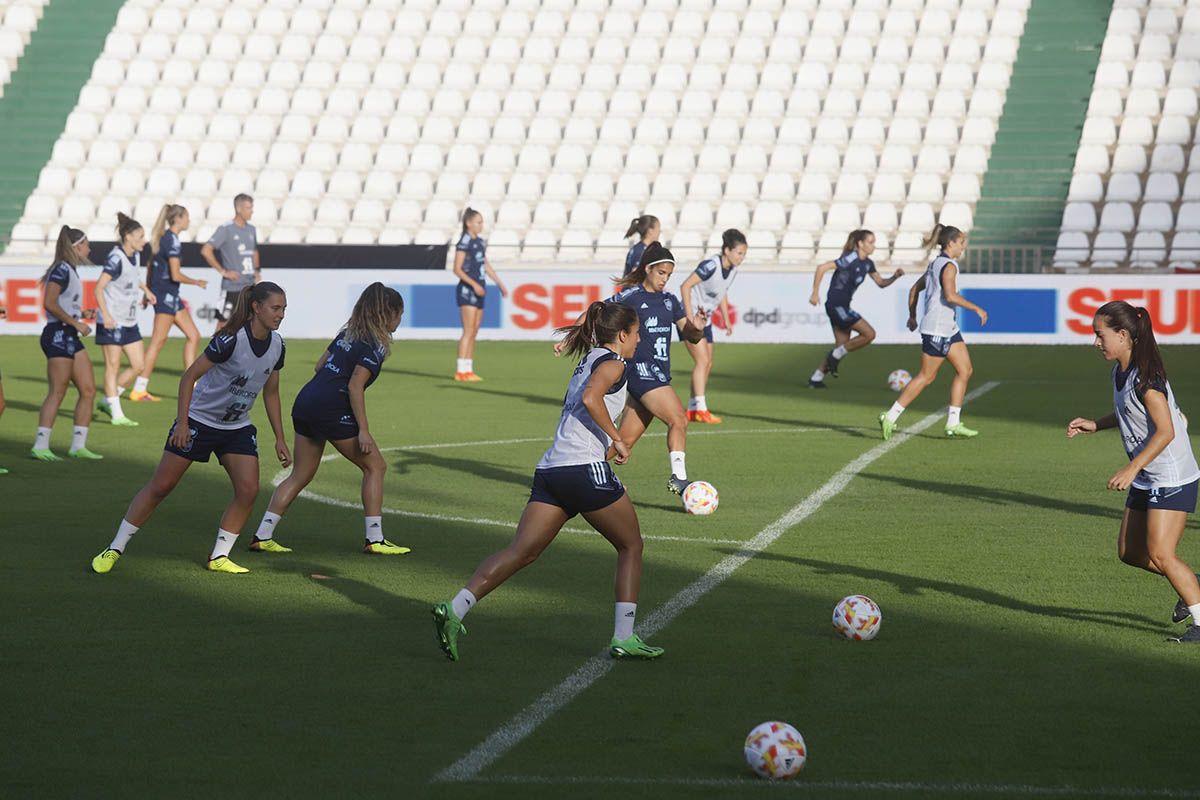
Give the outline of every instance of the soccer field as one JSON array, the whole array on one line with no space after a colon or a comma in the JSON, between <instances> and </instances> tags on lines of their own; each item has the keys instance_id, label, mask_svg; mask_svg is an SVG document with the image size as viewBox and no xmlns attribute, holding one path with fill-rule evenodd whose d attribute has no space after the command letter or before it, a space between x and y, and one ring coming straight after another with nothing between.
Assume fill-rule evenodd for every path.
<instances>
[{"instance_id":1,"label":"soccer field","mask_svg":"<svg viewBox=\"0 0 1200 800\"><path fill-rule=\"evenodd\" d=\"M808 742L809 762L797 781L777 789L818 797L1200 796L1191 758L1200 731L1189 693L1200 673L1200 650L1167 644L1175 595L1165 581L1119 563L1114 546L1124 495L1104 488L1125 459L1116 431L1067 441L1066 421L1111 412L1109 365L1086 347L973 347L976 393L963 418L982 435L966 442L941 437L949 368L901 419L901 434L883 446L875 418L895 399L884 379L897 366L916 371L919 348L874 346L848 357L826 393L804 388L825 347L718 345L708 403L726 422L689 430L688 473L719 487L721 507L711 518L688 517L668 490L664 429L658 422L618 473L634 499L647 543L639 623L668 653L656 662L609 662L604 654L612 626L613 549L577 518L540 559L471 611L457 664L441 656L430 624L429 605L452 596L483 557L508 542L526 500L533 467L554 429L572 364L552 358L548 344L480 343L474 360L486 382L466 386L449 380L455 344L400 341L367 399L373 434L388 456L385 527L389 539L414 549L404 557L362 556L357 469L331 459L279 527L287 555L235 553L250 575L213 574L202 569L230 486L217 464L195 465L107 577L91 574L88 561L107 545L131 497L151 475L173 416L180 346L173 339L152 385L162 404L125 404L139 429L114 428L98 417L88 443L105 461L43 464L27 457L45 387L44 362L34 337L8 337L1 364L8 409L0 421L3 560L5 743L0 760L0 796L657 797L756 797L772 787L748 774L741 741L757 723L777 718L797 726ZM883 610L883 629L871 643L841 641L829 626L834 603L854 592L871 596ZM1200 363L1195 348L1168 347L1163 357L1184 411L1199 415ZM325 343L292 340L282 378L285 415ZM246 535L256 527L278 473L264 411L257 405L263 487ZM1200 520L1193 518L1179 552L1200 568ZM56 424L53 449L66 451L72 391ZM675 386L685 396L690 358L677 344Z\"/></svg>"}]
</instances>

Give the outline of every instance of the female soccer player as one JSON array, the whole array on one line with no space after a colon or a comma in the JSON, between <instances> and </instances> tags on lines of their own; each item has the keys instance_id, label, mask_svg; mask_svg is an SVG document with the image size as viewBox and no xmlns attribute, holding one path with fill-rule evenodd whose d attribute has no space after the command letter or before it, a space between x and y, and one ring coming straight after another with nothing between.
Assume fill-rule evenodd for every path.
<instances>
[{"instance_id":1,"label":"female soccer player","mask_svg":"<svg viewBox=\"0 0 1200 800\"><path fill-rule=\"evenodd\" d=\"M1190 444L1186 423L1169 382L1155 338L1149 312L1119 300L1102 305L1094 315L1095 345L1107 361L1116 361L1112 372L1114 413L1096 420L1077 417L1068 424L1067 437L1118 427L1129 461L1107 481L1108 490L1129 491L1117 542L1119 558L1125 563L1167 578L1179 597L1172 618L1177 623L1191 616L1193 622L1175 642L1200 644L1200 582L1193 569L1176 555L1189 516L1196 508L1200 470Z\"/></svg>"},{"instance_id":2,"label":"female soccer player","mask_svg":"<svg viewBox=\"0 0 1200 800\"><path fill-rule=\"evenodd\" d=\"M91 561L93 572L109 573L136 532L144 525L194 462L207 462L214 452L233 484L234 495L221 517L216 540L206 566L211 571L239 574L250 571L229 560L230 552L253 507L260 483L256 428L250 421L249 412L259 393L263 392L267 415L275 436L275 453L285 468L291 461L282 422L279 394L279 371L284 367L285 345L277 331L286 313L286 295L278 285L265 281L243 290L232 314L201 355L180 378L177 418L170 430L163 455L152 478L133 499L110 546Z\"/></svg>"},{"instance_id":3,"label":"female soccer player","mask_svg":"<svg viewBox=\"0 0 1200 800\"><path fill-rule=\"evenodd\" d=\"M317 361L314 377L302 388L293 405L292 416L295 435L293 451L295 462L290 475L276 488L250 548L260 552L291 552L273 539L276 528L292 502L314 478L321 462L326 441L362 471L362 498L365 517L365 552L369 554L396 555L411 551L383 538L382 501L386 463L369 431L364 392L377 379L383 362L390 354L392 335L399 325L405 304L398 291L376 281L365 289L355 305L349 320Z\"/></svg>"},{"instance_id":4,"label":"female soccer player","mask_svg":"<svg viewBox=\"0 0 1200 800\"><path fill-rule=\"evenodd\" d=\"M179 234L188 228L190 219L187 209L181 205L167 204L162 207L151 233L151 247L154 255L150 270L149 288L155 297L154 307L155 313L151 341L146 354L144 367L130 395L132 401L159 401L158 397L148 393L148 383L159 355L165 345L172 326L179 328L186 338L183 359L185 371L196 360L200 336L188 309L179 294L181 283L207 288L207 280L189 278L181 272L181 245Z\"/></svg>"},{"instance_id":5,"label":"female soccer player","mask_svg":"<svg viewBox=\"0 0 1200 800\"><path fill-rule=\"evenodd\" d=\"M109 415L114 426L137 426L137 422L126 417L121 407L120 394L144 367L144 348L137 322L138 303L155 304L155 295L140 281L141 253L145 243L144 231L140 223L119 212L117 228L119 242L109 253L94 292L100 314L97 320L96 341L101 347L105 360L104 388L105 396L98 406L99 410ZM131 366L119 374L122 351L127 355Z\"/></svg>"},{"instance_id":6,"label":"female soccer player","mask_svg":"<svg viewBox=\"0 0 1200 800\"><path fill-rule=\"evenodd\" d=\"M61 460L50 448L51 433L55 418L65 396L68 383L74 383L79 395L74 411L74 425L71 445L67 455L71 457L96 460L103 457L87 449L86 445L95 393L92 365L80 337L91 334L91 328L82 318L82 283L76 270L78 266L88 264L89 243L83 231L63 225L57 239L54 263L41 278L45 288L44 308L48 319L41 336L41 347L47 359L48 393L40 409L38 427L31 455L38 460L52 462Z\"/></svg>"},{"instance_id":7,"label":"female soccer player","mask_svg":"<svg viewBox=\"0 0 1200 800\"><path fill-rule=\"evenodd\" d=\"M732 334L733 324L727 300L727 292L736 277L736 269L743 263L747 250L746 237L738 230L728 229L722 234L722 249L720 253L701 262L696 269L681 285L680 294L686 317L692 317L694 307L698 307L708 318L719 308L723 316L727 336ZM714 339L712 325L704 326L704 338L697 343L685 342L695 364L691 378L691 394L688 406L687 417L689 421L717 425L723 421L708 410L705 396L707 381L712 368Z\"/></svg>"},{"instance_id":8,"label":"female soccer player","mask_svg":"<svg viewBox=\"0 0 1200 800\"><path fill-rule=\"evenodd\" d=\"M957 228L938 223L923 245L927 248L936 243L941 251L910 290L908 300L910 315L907 325L910 330L917 330L916 312L918 295L923 291L926 310L919 327L922 338L922 357L920 369L890 409L879 417L883 440L889 439L896 427L899 416L935 378L944 361L948 359L957 373L951 387L945 435L952 438L967 438L976 436L978 431L967 428L961 421L961 411L972 370L970 357L956 320L956 306L977 313L983 326L989 318L986 311L959 294L957 287L958 267L957 260L966 248L966 235Z\"/></svg>"},{"instance_id":9,"label":"female soccer player","mask_svg":"<svg viewBox=\"0 0 1200 800\"><path fill-rule=\"evenodd\" d=\"M476 339L482 320L486 289L484 275L494 281L503 297L507 297L507 290L486 258L486 242L480 235L483 229L483 218L481 212L467 207L462 218L462 233L456 249L453 271L459 282L456 289L456 297L462 321L463 332L459 341L456 372L454 377L456 381L477 382L483 379L473 372L473 355Z\"/></svg>"},{"instance_id":10,"label":"female soccer player","mask_svg":"<svg viewBox=\"0 0 1200 800\"><path fill-rule=\"evenodd\" d=\"M616 429L615 419L624 406L626 390L626 361L634 352L639 340L639 319L630 307L610 302L593 302L585 312L581 322L558 331L566 334L562 349L582 357L569 382L554 440L536 466L531 493L511 544L483 561L462 590L452 600L433 606L432 613L440 647L450 660L458 660L457 639L467 632L461 621L476 603L519 570L535 561L570 518L579 514L617 549L615 624L609 652L615 658L657 658L665 650L645 644L633 630L641 576L643 542L633 503L606 460L613 457L619 465L629 460L629 449Z\"/></svg>"},{"instance_id":11,"label":"female soccer player","mask_svg":"<svg viewBox=\"0 0 1200 800\"><path fill-rule=\"evenodd\" d=\"M889 278L883 279L870 258L875 249L875 237L872 231L860 229L850 234L838 259L820 264L815 272L810 304L816 306L820 301L819 290L823 277L831 270L835 271L826 298L825 308L835 337L835 348L828 353L822 364L812 375L809 382L810 388L825 389L824 378L827 373L837 377L839 361L849 353L868 346L876 336L874 328L856 312L850 308L852 297L868 274L880 288L889 287L905 272L898 268Z\"/></svg>"},{"instance_id":12,"label":"female soccer player","mask_svg":"<svg viewBox=\"0 0 1200 800\"><path fill-rule=\"evenodd\" d=\"M0 416L2 416L6 406L3 389L2 378L0 378ZM7 317L7 310L4 305L0 304L0 320L5 320ZM0 468L0 475L8 474L8 470L4 468Z\"/></svg>"},{"instance_id":13,"label":"female soccer player","mask_svg":"<svg viewBox=\"0 0 1200 800\"><path fill-rule=\"evenodd\" d=\"M625 234L625 238L628 239L636 235L639 239L629 249L624 267L623 276L627 276L636 269L647 246L658 241L661 234L661 224L657 217L650 215L643 215L633 219Z\"/></svg>"}]
</instances>

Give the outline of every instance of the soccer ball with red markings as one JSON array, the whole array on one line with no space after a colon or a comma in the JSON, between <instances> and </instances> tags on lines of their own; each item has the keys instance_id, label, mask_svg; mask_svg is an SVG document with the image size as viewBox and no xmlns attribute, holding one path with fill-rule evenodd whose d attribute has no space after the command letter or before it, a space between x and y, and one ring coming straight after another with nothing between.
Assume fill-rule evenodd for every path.
<instances>
[{"instance_id":1,"label":"soccer ball with red markings","mask_svg":"<svg viewBox=\"0 0 1200 800\"><path fill-rule=\"evenodd\" d=\"M719 493L713 485L705 481L692 481L685 489L682 496L684 508L688 513L698 515L706 515L714 513L719 504Z\"/></svg>"},{"instance_id":2,"label":"soccer ball with red markings","mask_svg":"<svg viewBox=\"0 0 1200 800\"><path fill-rule=\"evenodd\" d=\"M856 641L873 639L878 633L881 623L881 611L874 601L864 595L853 595L844 598L835 606L832 619L834 629L845 638Z\"/></svg>"},{"instance_id":3,"label":"soccer ball with red markings","mask_svg":"<svg viewBox=\"0 0 1200 800\"><path fill-rule=\"evenodd\" d=\"M906 370L902 369L898 369L891 372L888 377L888 385L894 392L900 392L911 382L912 378L911 374Z\"/></svg>"},{"instance_id":4,"label":"soccer ball with red markings","mask_svg":"<svg viewBox=\"0 0 1200 800\"><path fill-rule=\"evenodd\" d=\"M793 778L803 769L807 758L806 746L802 736L792 725L783 722L771 721L756 726L745 738L744 752L747 763L754 772L761 777L775 780Z\"/></svg>"}]
</instances>

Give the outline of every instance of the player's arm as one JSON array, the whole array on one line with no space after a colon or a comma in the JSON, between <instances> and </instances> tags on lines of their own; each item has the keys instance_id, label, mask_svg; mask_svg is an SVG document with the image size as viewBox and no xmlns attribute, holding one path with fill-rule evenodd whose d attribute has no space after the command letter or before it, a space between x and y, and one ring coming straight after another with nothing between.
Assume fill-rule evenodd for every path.
<instances>
[{"instance_id":1,"label":"player's arm","mask_svg":"<svg viewBox=\"0 0 1200 800\"><path fill-rule=\"evenodd\" d=\"M213 244L211 241L205 243L201 249L201 256L207 264L219 273L224 278L231 280L238 280L240 275L232 270L226 270L219 262L216 258ZM172 279L179 281L174 265L171 268ZM170 258L167 263L173 263Z\"/></svg>"},{"instance_id":2,"label":"player's arm","mask_svg":"<svg viewBox=\"0 0 1200 800\"><path fill-rule=\"evenodd\" d=\"M314 373L318 373L325 365L332 355L331 351L327 349L319 358L315 365Z\"/></svg>"},{"instance_id":3,"label":"player's arm","mask_svg":"<svg viewBox=\"0 0 1200 800\"><path fill-rule=\"evenodd\" d=\"M680 298L684 308L685 316L691 317L693 312L692 307L692 290L701 283L701 277L694 271L685 279L679 290Z\"/></svg>"},{"instance_id":4,"label":"player's arm","mask_svg":"<svg viewBox=\"0 0 1200 800\"><path fill-rule=\"evenodd\" d=\"M885 279L877 270L870 273L872 278L878 287L885 288L891 285L902 276L904 275L904 270L901 267L893 272L890 277Z\"/></svg>"},{"instance_id":5,"label":"player's arm","mask_svg":"<svg viewBox=\"0 0 1200 800\"><path fill-rule=\"evenodd\" d=\"M287 467L291 462L291 455L286 443L286 434L283 426L279 386L280 382L280 371L277 369L272 371L264 386L263 393L265 409L276 440L275 447L276 455L282 466Z\"/></svg>"},{"instance_id":6,"label":"player's arm","mask_svg":"<svg viewBox=\"0 0 1200 800\"><path fill-rule=\"evenodd\" d=\"M734 323L728 304L727 296L722 296L720 303L720 308L722 313L722 317L724 321L725 331L727 336L732 335Z\"/></svg>"},{"instance_id":7,"label":"player's arm","mask_svg":"<svg viewBox=\"0 0 1200 800\"><path fill-rule=\"evenodd\" d=\"M170 443L178 449L186 449L191 437L188 423L188 412L196 381L216 365L209 359L206 350L185 371L181 377L179 385L177 407L176 424L170 437Z\"/></svg>"},{"instance_id":8,"label":"player's arm","mask_svg":"<svg viewBox=\"0 0 1200 800\"><path fill-rule=\"evenodd\" d=\"M207 287L207 281L200 279L193 279L182 273L181 260L178 256L169 256L167 261L172 280L181 284L188 285L196 285L203 289ZM211 246L207 244L203 247L209 248L211 253ZM222 271L218 266L218 271Z\"/></svg>"},{"instance_id":9,"label":"player's arm","mask_svg":"<svg viewBox=\"0 0 1200 800\"><path fill-rule=\"evenodd\" d=\"M818 265L814 273L813 286L811 295L809 300L810 304L815 306L820 304L820 296L819 292L822 281L826 273L836 268L836 261L828 261Z\"/></svg>"},{"instance_id":10,"label":"player's arm","mask_svg":"<svg viewBox=\"0 0 1200 800\"><path fill-rule=\"evenodd\" d=\"M501 293L502 297L507 297L508 293L506 286L501 280L491 265L489 260L485 256L484 265L485 273L497 286Z\"/></svg>"},{"instance_id":11,"label":"player's arm","mask_svg":"<svg viewBox=\"0 0 1200 800\"><path fill-rule=\"evenodd\" d=\"M582 401L590 416L612 441L615 462L619 464L627 463L629 456L629 449L621 439L618 430L610 418L605 402L605 397L609 389L621 379L626 368L624 363L615 359L610 359L600 364L592 373L583 391Z\"/></svg>"},{"instance_id":12,"label":"player's arm","mask_svg":"<svg viewBox=\"0 0 1200 800\"><path fill-rule=\"evenodd\" d=\"M258 249L256 248L253 253L254 282L256 284L262 282L262 271L260 257Z\"/></svg>"},{"instance_id":13,"label":"player's arm","mask_svg":"<svg viewBox=\"0 0 1200 800\"><path fill-rule=\"evenodd\" d=\"M103 319L107 323L104 327L110 330L115 329L116 325L108 308L104 294L104 288L111 282L112 277L109 273L102 271L98 279L94 289L94 297Z\"/></svg>"},{"instance_id":14,"label":"player's arm","mask_svg":"<svg viewBox=\"0 0 1200 800\"><path fill-rule=\"evenodd\" d=\"M1079 417L1074 418L1068 423L1067 434L1067 438L1073 438L1082 433L1090 433L1115 427L1117 425L1115 412L1098 419L1091 419Z\"/></svg>"},{"instance_id":15,"label":"player's arm","mask_svg":"<svg viewBox=\"0 0 1200 800\"><path fill-rule=\"evenodd\" d=\"M461 250L456 250L453 267L453 273L460 281L466 283L478 295L482 296L485 293L483 287L476 281L465 273L463 267L466 257L466 252Z\"/></svg>"},{"instance_id":16,"label":"player's arm","mask_svg":"<svg viewBox=\"0 0 1200 800\"><path fill-rule=\"evenodd\" d=\"M907 324L909 330L915 330L917 326L917 322L916 318L918 298L925 288L926 284L926 275L922 273L922 276L914 283L909 292L908 299L909 318Z\"/></svg>"},{"instance_id":17,"label":"player's arm","mask_svg":"<svg viewBox=\"0 0 1200 800\"><path fill-rule=\"evenodd\" d=\"M981 321L981 325L986 325L988 317L987 312L979 306L971 302L957 292L956 284L958 271L957 266L951 262L944 267L942 275L942 293L947 303L969 310L977 314Z\"/></svg>"},{"instance_id":18,"label":"player's arm","mask_svg":"<svg viewBox=\"0 0 1200 800\"><path fill-rule=\"evenodd\" d=\"M702 311L697 311L693 316L677 319L676 324L681 336L684 340L694 344L700 342L704 337L704 328L707 324L707 315Z\"/></svg>"},{"instance_id":19,"label":"player's arm","mask_svg":"<svg viewBox=\"0 0 1200 800\"><path fill-rule=\"evenodd\" d=\"M359 428L358 442L361 452L365 455L374 452L377 448L376 444L369 431L369 425L365 402L365 393L366 385L372 376L372 372L365 366L358 364L352 373L347 387L351 408Z\"/></svg>"},{"instance_id":20,"label":"player's arm","mask_svg":"<svg viewBox=\"0 0 1200 800\"><path fill-rule=\"evenodd\" d=\"M76 329L81 335L86 336L91 333L91 328L84 321L74 319L63 309L59 301L63 287L57 283L51 281L47 281L44 299L44 308L47 315L51 316L67 325Z\"/></svg>"}]
</instances>

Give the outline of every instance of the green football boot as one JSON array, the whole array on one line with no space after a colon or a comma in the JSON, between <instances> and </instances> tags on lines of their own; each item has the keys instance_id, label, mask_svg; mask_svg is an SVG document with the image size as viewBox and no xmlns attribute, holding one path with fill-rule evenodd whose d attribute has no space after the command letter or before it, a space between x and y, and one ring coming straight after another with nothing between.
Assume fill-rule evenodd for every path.
<instances>
[{"instance_id":1,"label":"green football boot","mask_svg":"<svg viewBox=\"0 0 1200 800\"><path fill-rule=\"evenodd\" d=\"M436 633L440 647L450 661L458 661L457 640L460 635L466 635L467 631L460 619L456 616L450 603L439 603L431 608Z\"/></svg>"},{"instance_id":2,"label":"green football boot","mask_svg":"<svg viewBox=\"0 0 1200 800\"><path fill-rule=\"evenodd\" d=\"M647 659L653 659L662 656L665 652L664 648L648 645L636 634L632 634L628 639L620 640L613 638L610 644L610 654L613 658L622 659L626 658Z\"/></svg>"}]
</instances>

